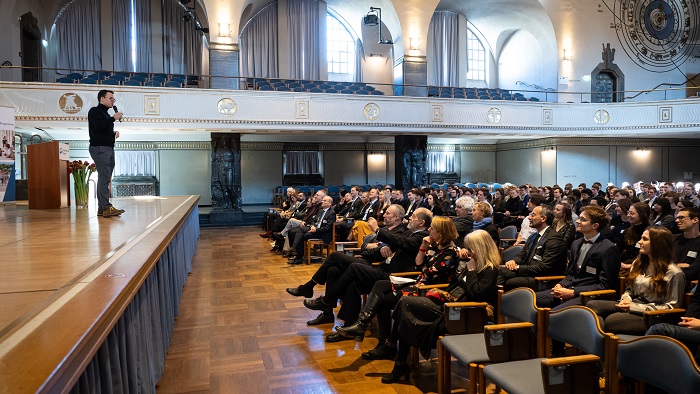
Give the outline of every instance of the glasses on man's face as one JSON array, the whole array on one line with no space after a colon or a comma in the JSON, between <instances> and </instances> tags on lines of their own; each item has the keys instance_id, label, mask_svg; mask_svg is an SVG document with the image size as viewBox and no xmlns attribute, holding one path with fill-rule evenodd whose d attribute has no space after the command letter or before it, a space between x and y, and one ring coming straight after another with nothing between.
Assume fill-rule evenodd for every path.
<instances>
[{"instance_id":1,"label":"glasses on man's face","mask_svg":"<svg viewBox=\"0 0 700 394\"><path fill-rule=\"evenodd\" d=\"M105 97L105 99L110 101L112 102L116 102L116 99L113 97Z\"/></svg>"},{"instance_id":2,"label":"glasses on man's face","mask_svg":"<svg viewBox=\"0 0 700 394\"><path fill-rule=\"evenodd\" d=\"M687 216L682 216L680 215L676 217L676 220L680 222L681 222L686 219L688 219L691 217Z\"/></svg>"}]
</instances>

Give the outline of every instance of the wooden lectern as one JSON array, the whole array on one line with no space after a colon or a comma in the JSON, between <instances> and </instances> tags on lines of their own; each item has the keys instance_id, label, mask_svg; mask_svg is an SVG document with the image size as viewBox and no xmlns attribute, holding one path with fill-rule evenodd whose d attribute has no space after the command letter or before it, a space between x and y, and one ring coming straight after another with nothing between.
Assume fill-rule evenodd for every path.
<instances>
[{"instance_id":1,"label":"wooden lectern","mask_svg":"<svg viewBox=\"0 0 700 394\"><path fill-rule=\"evenodd\" d=\"M69 206L69 189L67 165L69 155L67 144L62 144L56 141L27 145L27 177L29 209L57 209Z\"/></svg>"}]
</instances>

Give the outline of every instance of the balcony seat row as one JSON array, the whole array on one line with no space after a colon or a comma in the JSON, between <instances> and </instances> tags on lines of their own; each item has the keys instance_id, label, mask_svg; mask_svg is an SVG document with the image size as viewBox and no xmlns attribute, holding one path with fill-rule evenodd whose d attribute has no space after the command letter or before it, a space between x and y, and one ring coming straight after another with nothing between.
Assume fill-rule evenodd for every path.
<instances>
[{"instance_id":1,"label":"balcony seat row","mask_svg":"<svg viewBox=\"0 0 700 394\"><path fill-rule=\"evenodd\" d=\"M199 77L195 75L165 74L161 73L141 73L119 72L102 71L86 75L79 73L71 73L63 77L58 78L55 82L64 83L97 84L104 85L117 86L121 85L126 86L172 87L176 88L189 87L198 87Z\"/></svg>"}]
</instances>

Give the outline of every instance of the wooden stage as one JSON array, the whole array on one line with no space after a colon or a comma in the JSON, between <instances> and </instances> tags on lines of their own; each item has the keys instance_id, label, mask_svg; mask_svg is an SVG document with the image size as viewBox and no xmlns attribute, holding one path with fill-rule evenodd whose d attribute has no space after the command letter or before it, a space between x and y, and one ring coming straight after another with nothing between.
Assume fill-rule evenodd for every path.
<instances>
[{"instance_id":1,"label":"wooden stage","mask_svg":"<svg viewBox=\"0 0 700 394\"><path fill-rule=\"evenodd\" d=\"M29 210L26 204L8 205L0 207L0 327L0 392L68 391L74 385L155 266L158 260L188 218L197 212L198 196L175 197L121 198L114 200L114 205L127 211L120 217L98 218L95 204L86 209Z\"/></svg>"}]
</instances>

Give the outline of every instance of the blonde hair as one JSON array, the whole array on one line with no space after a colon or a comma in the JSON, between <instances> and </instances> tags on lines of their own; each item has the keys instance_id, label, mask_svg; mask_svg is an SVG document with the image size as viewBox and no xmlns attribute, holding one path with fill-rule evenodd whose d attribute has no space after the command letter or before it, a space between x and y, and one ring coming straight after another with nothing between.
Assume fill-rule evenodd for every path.
<instances>
[{"instance_id":1,"label":"blonde hair","mask_svg":"<svg viewBox=\"0 0 700 394\"><path fill-rule=\"evenodd\" d=\"M430 227L438 233L440 237L438 244L443 247L447 246L457 238L458 234L455 226L453 221L449 217L443 216L435 216L432 220Z\"/></svg>"},{"instance_id":2,"label":"blonde hair","mask_svg":"<svg viewBox=\"0 0 700 394\"><path fill-rule=\"evenodd\" d=\"M488 267L495 269L499 266L501 258L495 243L488 232L481 230L475 230L465 236L464 243L465 247L471 250L475 254L476 260L476 271L479 272Z\"/></svg>"}]
</instances>

